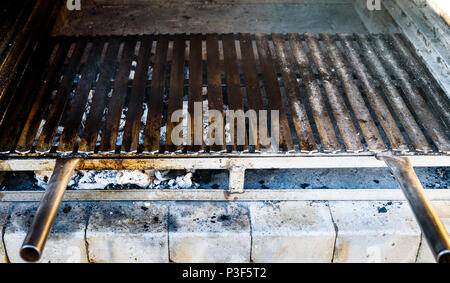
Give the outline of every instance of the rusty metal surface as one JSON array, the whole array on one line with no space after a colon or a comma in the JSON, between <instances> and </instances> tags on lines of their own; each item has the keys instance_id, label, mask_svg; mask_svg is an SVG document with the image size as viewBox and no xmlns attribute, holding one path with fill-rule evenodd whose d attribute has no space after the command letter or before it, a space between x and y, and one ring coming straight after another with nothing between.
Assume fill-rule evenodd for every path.
<instances>
[{"instance_id":1,"label":"rusty metal surface","mask_svg":"<svg viewBox=\"0 0 450 283\"><path fill-rule=\"evenodd\" d=\"M52 27L61 8L61 3L55 0L47 1L18 1L11 7L7 8L13 19L3 18L6 22L2 23L0 45L0 123L8 110L13 106L14 99L18 94L18 87L22 84L24 75L30 63L33 53L39 46L41 42L45 42L51 31ZM7 7L9 3L2 3L2 7ZM18 11L14 6L20 7Z\"/></svg>"},{"instance_id":2,"label":"rusty metal surface","mask_svg":"<svg viewBox=\"0 0 450 283\"><path fill-rule=\"evenodd\" d=\"M140 123L143 109L142 107L146 93L146 84L152 48L153 40L152 36L144 36L141 40L141 44L139 50L139 54L136 63L136 69L129 98L128 108L125 125L123 132L122 150L126 152L135 152L138 150L139 140L139 135Z\"/></svg>"},{"instance_id":3,"label":"rusty metal surface","mask_svg":"<svg viewBox=\"0 0 450 283\"><path fill-rule=\"evenodd\" d=\"M129 77L131 70L131 65L135 55L136 41L135 37L129 37L124 39L122 52L120 55L120 64L115 79L111 98L107 108L107 112L105 124L103 129L100 147L101 151L106 152L114 152L116 147L116 140L118 135L122 110L125 104L125 100L127 96L129 81Z\"/></svg>"},{"instance_id":4,"label":"rusty metal surface","mask_svg":"<svg viewBox=\"0 0 450 283\"><path fill-rule=\"evenodd\" d=\"M165 77L167 61L168 45L168 37L161 35L157 39L156 52L157 52L153 70L151 88L149 100L149 111L146 124L144 142L144 151L151 152L158 152L160 148L160 141L161 125L163 110L163 101L165 86Z\"/></svg>"},{"instance_id":5,"label":"rusty metal surface","mask_svg":"<svg viewBox=\"0 0 450 283\"><path fill-rule=\"evenodd\" d=\"M342 86L347 96L350 106L354 113L363 136L369 150L381 151L386 149L386 145L384 143L375 123L365 102L363 96L358 87L358 82L353 79L350 67L346 64L342 54L339 50L333 37L328 35L322 35L322 37L331 61L342 84Z\"/></svg>"},{"instance_id":6,"label":"rusty metal surface","mask_svg":"<svg viewBox=\"0 0 450 283\"><path fill-rule=\"evenodd\" d=\"M119 48L119 40L116 38L111 38L108 42L108 47L102 67L104 71L100 74L99 78L90 108L89 115L86 120L85 129L80 141L79 151L84 152L94 152L98 133L100 128L105 106L108 96L107 96L110 89L110 82L113 77L114 68L118 60L117 56Z\"/></svg>"},{"instance_id":7,"label":"rusty metal surface","mask_svg":"<svg viewBox=\"0 0 450 283\"><path fill-rule=\"evenodd\" d=\"M76 170L171 170L210 169L214 170L219 169L229 169L236 166L248 169L280 169L323 168L376 168L388 166L382 161L378 160L376 156L370 155L332 155L320 153L316 155L304 154L295 156L283 154L266 154L262 156L248 153L241 156L222 155L220 156L206 156L202 154L193 155L185 154L167 156L163 154L155 156L154 155L142 156L131 155L127 156L119 155L90 157L84 158ZM0 171L52 171L55 165L56 157L52 157L38 158L26 156L10 158L5 160L0 160ZM414 167L450 167L450 157L447 155L406 155L409 159Z\"/></svg>"},{"instance_id":8,"label":"rusty metal surface","mask_svg":"<svg viewBox=\"0 0 450 283\"><path fill-rule=\"evenodd\" d=\"M314 140L314 135L308 117L306 108L301 96L300 89L298 86L297 76L295 72L295 60L293 55L289 50L283 35L279 34L274 34L272 36L280 65L283 80L293 119L294 124L299 141L301 150L306 151L317 151L318 147Z\"/></svg>"},{"instance_id":9,"label":"rusty metal surface","mask_svg":"<svg viewBox=\"0 0 450 283\"><path fill-rule=\"evenodd\" d=\"M35 262L39 260L43 251L49 233L56 216L71 176L78 163L80 162L80 159L61 159L56 162L55 169L50 179L48 187L45 192L31 224L31 225L22 245L20 252L21 257L26 261L31 262Z\"/></svg>"},{"instance_id":10,"label":"rusty metal surface","mask_svg":"<svg viewBox=\"0 0 450 283\"><path fill-rule=\"evenodd\" d=\"M327 152L335 152L340 151L341 147L335 133L333 125L330 118L330 114L326 108L326 102L321 91L319 78L315 76L312 60L307 52L300 35L294 34L296 35L290 35L290 44L297 62L299 68L301 80L305 86L311 108L311 110L320 138L322 149Z\"/></svg>"},{"instance_id":11,"label":"rusty metal surface","mask_svg":"<svg viewBox=\"0 0 450 283\"><path fill-rule=\"evenodd\" d=\"M386 162L398 183L410 205L412 210L425 238L426 239L435 258L438 263L450 263L450 237L425 191L417 176L409 159L404 157L380 156L380 158Z\"/></svg>"},{"instance_id":12,"label":"rusty metal surface","mask_svg":"<svg viewBox=\"0 0 450 283\"><path fill-rule=\"evenodd\" d=\"M236 43L233 34L228 34L222 36L224 55L224 60L226 77L227 89L227 94L229 109L236 111L244 111L243 95L242 95L240 83L240 77L239 62L237 58ZM248 150L247 144L248 145L245 132L241 133L237 133L237 125L238 121L235 121L233 129L230 129L235 133L231 142L233 151L239 151ZM237 146L238 142L238 135L245 140L245 144Z\"/></svg>"},{"instance_id":13,"label":"rusty metal surface","mask_svg":"<svg viewBox=\"0 0 450 283\"><path fill-rule=\"evenodd\" d=\"M223 113L223 96L221 71L222 69L220 58L219 43L219 36L216 34L210 34L206 36L207 72L207 86L208 105L209 109L219 111ZM211 133L211 137L223 141L222 144L209 145L212 151L217 151L219 152L224 150L225 133L225 129L220 129ZM214 119L210 118L208 121L208 126L210 126L214 123Z\"/></svg>"},{"instance_id":14,"label":"rusty metal surface","mask_svg":"<svg viewBox=\"0 0 450 283\"><path fill-rule=\"evenodd\" d=\"M31 93L25 93L14 101L29 105L31 111L18 111L19 106L4 114L8 122L0 125L0 157L5 159L20 157L36 158L66 156L100 157L113 158L179 156L237 156L260 153L296 155L373 155L385 151L392 151L402 155L449 155L448 106L450 102L404 39L398 35L350 35L250 34L212 35L174 35L107 37L54 37L47 52L40 52L44 56L42 69L34 68L34 73L42 73L41 77L23 86L25 90L36 85L34 103L27 100ZM250 132L248 125L245 132L246 142L244 146L207 146L203 138L201 145L191 146L194 139L194 124L199 123L208 130L203 114L198 117L194 115L194 102L200 102L211 110L280 110L280 148L260 145L250 146L247 140L251 134L258 141L257 133ZM186 106L192 117L187 138L190 142L185 146L173 146L170 134L176 124L170 122L170 114ZM222 133L225 142L225 134L231 130L224 127ZM406 55L414 56L407 61Z\"/></svg>"},{"instance_id":15,"label":"rusty metal surface","mask_svg":"<svg viewBox=\"0 0 450 283\"><path fill-rule=\"evenodd\" d=\"M184 83L185 61L185 35L177 35L174 41L172 57L171 71L170 86L168 106L168 113L167 117L172 117L173 113L178 110L183 109ZM166 140L167 150L172 152L176 151L180 151L182 145L176 146L173 144L171 135L168 133L171 133L176 125L170 118L167 118L167 129Z\"/></svg>"},{"instance_id":16,"label":"rusty metal surface","mask_svg":"<svg viewBox=\"0 0 450 283\"><path fill-rule=\"evenodd\" d=\"M195 116L195 103L201 101L202 101L203 70L202 65L203 64L202 57L202 34L190 35L189 46L189 78L188 101L188 111L191 116L191 126L188 138L190 146L188 146L188 151L195 152L203 151L203 147L204 143L203 138L203 129L198 128L196 130L193 123L202 124L203 126L203 110L201 115Z\"/></svg>"},{"instance_id":17,"label":"rusty metal surface","mask_svg":"<svg viewBox=\"0 0 450 283\"><path fill-rule=\"evenodd\" d=\"M286 113L285 106L283 102L278 78L274 61L274 55L270 49L267 35L263 34L256 34L255 37L258 53L264 88L267 98L270 111L271 110L279 111L279 129L280 133L279 138L279 146L274 150L289 151L294 151L294 146Z\"/></svg>"}]
</instances>

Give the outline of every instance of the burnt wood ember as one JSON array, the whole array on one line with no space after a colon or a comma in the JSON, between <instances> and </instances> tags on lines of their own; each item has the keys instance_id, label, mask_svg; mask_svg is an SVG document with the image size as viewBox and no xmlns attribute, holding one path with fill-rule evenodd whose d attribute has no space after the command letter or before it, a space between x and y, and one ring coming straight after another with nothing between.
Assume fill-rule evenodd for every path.
<instances>
[{"instance_id":1,"label":"burnt wood ember","mask_svg":"<svg viewBox=\"0 0 450 283\"><path fill-rule=\"evenodd\" d=\"M19 85L0 125L0 152L6 156L16 154L51 156L55 154L146 154L204 152L228 154L257 151L297 153L366 154L387 151L448 154L450 150L448 109L449 101L402 35L375 35L255 34L226 34L190 35L167 35L80 37L52 37L34 52L23 78L28 80ZM204 113L197 114L194 110L196 103L200 103L202 110L217 110L224 113L228 110L256 110L279 110L280 147L268 147L260 142L258 133L250 130L248 119L244 135L245 143L237 146L236 120L232 130L226 123L214 133L225 141L222 145L207 145L205 132L214 121ZM184 145L174 145L170 132L179 124L170 118L178 109L190 114L190 121L184 116L183 133L186 137ZM230 132L234 132L234 140L225 140ZM252 146L249 142L250 135L257 143Z\"/></svg>"}]
</instances>

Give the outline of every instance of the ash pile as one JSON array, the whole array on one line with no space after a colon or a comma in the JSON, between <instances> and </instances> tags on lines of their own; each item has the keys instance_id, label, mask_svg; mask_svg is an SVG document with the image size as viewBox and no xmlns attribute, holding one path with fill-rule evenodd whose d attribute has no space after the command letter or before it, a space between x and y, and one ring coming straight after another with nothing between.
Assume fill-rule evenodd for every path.
<instances>
[{"instance_id":1,"label":"ash pile","mask_svg":"<svg viewBox=\"0 0 450 283\"><path fill-rule=\"evenodd\" d=\"M157 171L159 170L145 170L141 171L78 171L72 178L68 185L68 189L88 190L101 189L189 189L196 189L200 187L201 178L201 174L197 173L193 170L187 172L183 170ZM37 181L37 186L41 188L45 188L52 172L44 171L39 172L35 172L35 178Z\"/></svg>"}]
</instances>

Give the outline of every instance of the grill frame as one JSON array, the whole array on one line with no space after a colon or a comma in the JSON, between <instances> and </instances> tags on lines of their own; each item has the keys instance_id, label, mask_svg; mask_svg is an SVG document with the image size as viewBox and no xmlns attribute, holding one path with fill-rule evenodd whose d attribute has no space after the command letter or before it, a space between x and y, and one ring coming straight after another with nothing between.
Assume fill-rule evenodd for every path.
<instances>
[{"instance_id":1,"label":"grill frame","mask_svg":"<svg viewBox=\"0 0 450 283\"><path fill-rule=\"evenodd\" d=\"M438 218L422 217L427 214L436 215L411 166L450 166L449 118L448 111L450 102L418 57L409 49L407 41L399 35L386 37L381 35L337 35L287 34L226 35L208 34L194 37L195 47L185 48L189 35L148 35L127 37L125 64L115 59L122 37L75 37L76 47L68 43L50 54L52 44L63 38L51 38L36 45L19 76L6 74L6 68L1 69L3 75L8 75L12 86L20 76L19 85L2 89L1 106L8 110L1 115L0 128L0 170L54 170L46 196L59 192L57 198L44 197L36 219L29 235L37 235L40 243L44 242L53 220L52 212L60 203L71 173L75 170L228 169L230 173L230 189L223 192L225 200L237 200L236 195L244 194L245 169L390 167L417 215L423 229L431 219L443 227ZM215 111L245 109L242 79L247 80L244 89L251 89L247 83L253 79L253 95L260 97L252 101L268 110L279 110L281 114L281 148L259 151L259 144L255 152L246 144L242 147L207 146L205 151L189 147L184 148L172 146L170 131L175 125L166 122L167 135L163 150L159 138L163 120L187 102L190 113L194 101L202 96L201 72L206 64L207 106ZM196 60L195 82L186 89L186 60ZM447 254L450 241L444 228L425 235L429 239L445 240ZM148 79L150 62L156 64L160 80ZM124 107L129 111L125 114L122 144L117 142ZM143 103L151 102L147 122L142 126ZM111 81L114 65L118 65L119 80ZM63 175L58 168L64 163L80 163L67 167ZM131 62L135 62L133 80L128 79ZM396 161L404 172L397 172L389 161ZM96 133L102 131L102 139L93 146ZM433 249L438 260L442 249L439 245ZM392 49L394 41L408 52ZM157 51L155 63L151 58L154 42ZM114 84L109 107L107 92ZM205 40L206 55L198 53ZM165 76L165 64L169 65L170 78ZM244 49L245 57L238 60L240 48ZM26 240L23 248L37 245ZM107 124L101 130L101 113ZM167 97L163 84L170 84ZM242 64L246 65L243 75L239 70ZM14 55L28 57L15 50ZM85 112L88 105L92 107L93 111ZM100 66L104 66L105 72L99 73ZM81 137L81 152L77 151ZM104 40L110 42L106 50ZM406 55L409 51L414 63ZM47 55L54 59L46 61ZM70 60L65 56L71 52ZM406 194L414 189L416 193Z\"/></svg>"}]
</instances>

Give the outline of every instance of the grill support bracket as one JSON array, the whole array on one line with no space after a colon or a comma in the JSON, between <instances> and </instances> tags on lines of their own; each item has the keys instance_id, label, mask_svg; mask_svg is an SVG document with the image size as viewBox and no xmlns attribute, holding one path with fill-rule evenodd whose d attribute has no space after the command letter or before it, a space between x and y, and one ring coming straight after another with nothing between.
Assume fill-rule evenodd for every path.
<instances>
[{"instance_id":1,"label":"grill support bracket","mask_svg":"<svg viewBox=\"0 0 450 283\"><path fill-rule=\"evenodd\" d=\"M21 257L26 261L31 262L35 262L39 260L42 254L46 241L59 207L62 200L71 176L76 167L80 161L80 159L58 159L54 170L45 193L41 201L29 231L24 241L20 251Z\"/></svg>"},{"instance_id":2,"label":"grill support bracket","mask_svg":"<svg viewBox=\"0 0 450 283\"><path fill-rule=\"evenodd\" d=\"M245 177L245 168L236 166L235 166L230 169L229 170L229 189L230 193L244 193L245 191L244 187Z\"/></svg>"},{"instance_id":3,"label":"grill support bracket","mask_svg":"<svg viewBox=\"0 0 450 283\"><path fill-rule=\"evenodd\" d=\"M437 262L442 263L450 263L450 237L427 195L417 176L409 159L405 157L387 156L379 156L380 159L384 160L392 172L410 205L418 223L428 243Z\"/></svg>"}]
</instances>

